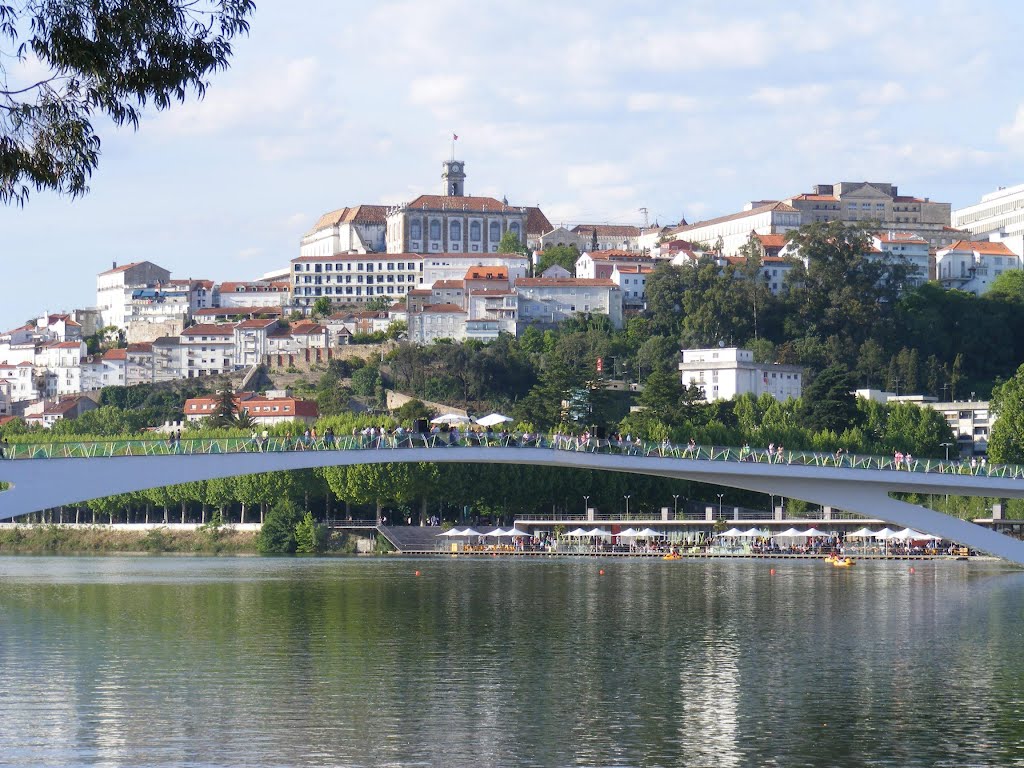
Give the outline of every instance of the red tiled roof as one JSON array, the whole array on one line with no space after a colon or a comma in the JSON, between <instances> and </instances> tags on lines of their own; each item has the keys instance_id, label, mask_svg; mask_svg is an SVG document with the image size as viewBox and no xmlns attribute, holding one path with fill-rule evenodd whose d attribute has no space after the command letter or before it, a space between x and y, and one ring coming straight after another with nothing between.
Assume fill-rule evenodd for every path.
<instances>
[{"instance_id":1,"label":"red tiled roof","mask_svg":"<svg viewBox=\"0 0 1024 768\"><path fill-rule=\"evenodd\" d=\"M588 254L594 261L604 261L608 262L619 261L653 261L653 258L648 255L643 253L621 250L600 250L596 251L589 251Z\"/></svg>"},{"instance_id":2,"label":"red tiled roof","mask_svg":"<svg viewBox=\"0 0 1024 768\"><path fill-rule=\"evenodd\" d=\"M880 241L884 243L900 243L923 244L927 244L927 241L922 237L914 233L908 232L884 232L877 235Z\"/></svg>"},{"instance_id":3,"label":"red tiled roof","mask_svg":"<svg viewBox=\"0 0 1024 768\"><path fill-rule=\"evenodd\" d=\"M508 266L475 266L469 268L464 278L466 280L508 280Z\"/></svg>"},{"instance_id":4,"label":"red tiled roof","mask_svg":"<svg viewBox=\"0 0 1024 768\"><path fill-rule=\"evenodd\" d=\"M438 304L425 306L422 311L432 313L459 314L466 314L462 308L452 304Z\"/></svg>"},{"instance_id":5,"label":"red tiled roof","mask_svg":"<svg viewBox=\"0 0 1024 768\"><path fill-rule=\"evenodd\" d=\"M226 323L228 324L197 324L183 330L181 334L183 336L210 335L219 336L229 336L233 334L234 324Z\"/></svg>"},{"instance_id":6,"label":"red tiled roof","mask_svg":"<svg viewBox=\"0 0 1024 768\"><path fill-rule=\"evenodd\" d=\"M616 284L610 280L604 279L572 278L542 278L521 278L516 281L516 287L606 287L617 288Z\"/></svg>"},{"instance_id":7,"label":"red tiled roof","mask_svg":"<svg viewBox=\"0 0 1024 768\"><path fill-rule=\"evenodd\" d=\"M133 262L131 263L125 264L100 273L100 275L114 274L120 272L122 272L139 265L144 262Z\"/></svg>"},{"instance_id":8,"label":"red tiled roof","mask_svg":"<svg viewBox=\"0 0 1024 768\"><path fill-rule=\"evenodd\" d=\"M836 196L832 195L802 194L791 196L791 200L813 201L818 202L838 202L839 200Z\"/></svg>"},{"instance_id":9,"label":"red tiled roof","mask_svg":"<svg viewBox=\"0 0 1024 768\"><path fill-rule=\"evenodd\" d=\"M782 234L755 234L754 236L759 240L764 248L780 248L786 245L786 235Z\"/></svg>"},{"instance_id":10,"label":"red tiled roof","mask_svg":"<svg viewBox=\"0 0 1024 768\"><path fill-rule=\"evenodd\" d=\"M320 230L346 223L369 223L384 224L386 221L388 206L363 204L356 206L339 209L323 214L314 225L307 235L314 233Z\"/></svg>"},{"instance_id":11,"label":"red tiled roof","mask_svg":"<svg viewBox=\"0 0 1024 768\"><path fill-rule=\"evenodd\" d=\"M282 314L282 310L281 306L277 305L276 306L216 307L197 309L192 314L197 317L222 316L229 316L253 314L259 314L278 315Z\"/></svg>"},{"instance_id":12,"label":"red tiled roof","mask_svg":"<svg viewBox=\"0 0 1024 768\"><path fill-rule=\"evenodd\" d=\"M449 290L464 289L465 287L464 281L460 280L441 280L435 282L432 287L433 290Z\"/></svg>"},{"instance_id":13,"label":"red tiled roof","mask_svg":"<svg viewBox=\"0 0 1024 768\"><path fill-rule=\"evenodd\" d=\"M413 289L407 292L407 296L430 296L432 292L431 289L421 288L416 288L418 289Z\"/></svg>"},{"instance_id":14,"label":"red tiled roof","mask_svg":"<svg viewBox=\"0 0 1024 768\"><path fill-rule=\"evenodd\" d=\"M508 205L496 199L488 197L431 195L421 195L406 205L408 210L418 209L429 210L451 210L471 212L520 212L521 208Z\"/></svg>"},{"instance_id":15,"label":"red tiled roof","mask_svg":"<svg viewBox=\"0 0 1024 768\"><path fill-rule=\"evenodd\" d=\"M80 349L81 342L77 341L66 341L62 342L53 342L46 345L46 348L71 349Z\"/></svg>"},{"instance_id":16,"label":"red tiled roof","mask_svg":"<svg viewBox=\"0 0 1024 768\"><path fill-rule=\"evenodd\" d=\"M278 324L278 320L274 319L247 319L236 324L234 328L245 329L263 329L271 326L275 326Z\"/></svg>"},{"instance_id":17,"label":"red tiled roof","mask_svg":"<svg viewBox=\"0 0 1024 768\"><path fill-rule=\"evenodd\" d=\"M300 323L291 327L291 335L312 335L323 334L326 330L324 326L322 325L311 323Z\"/></svg>"},{"instance_id":18,"label":"red tiled roof","mask_svg":"<svg viewBox=\"0 0 1024 768\"><path fill-rule=\"evenodd\" d=\"M996 242L959 240L940 250L946 252L976 252L980 254L991 255L998 255L1015 256L1014 252L1008 248L1005 244Z\"/></svg>"},{"instance_id":19,"label":"red tiled roof","mask_svg":"<svg viewBox=\"0 0 1024 768\"><path fill-rule=\"evenodd\" d=\"M652 272L652 268L648 265L636 264L616 264L614 269L620 273L637 274L647 274Z\"/></svg>"},{"instance_id":20,"label":"red tiled roof","mask_svg":"<svg viewBox=\"0 0 1024 768\"><path fill-rule=\"evenodd\" d=\"M526 231L530 234L543 234L552 231L553 228L550 222L540 209L539 207L527 207L527 212Z\"/></svg>"},{"instance_id":21,"label":"red tiled roof","mask_svg":"<svg viewBox=\"0 0 1024 768\"><path fill-rule=\"evenodd\" d=\"M635 237L639 236L641 232L640 227L632 225L588 224L580 224L573 227L571 231L576 234L581 235L592 236L596 231L597 237Z\"/></svg>"},{"instance_id":22,"label":"red tiled roof","mask_svg":"<svg viewBox=\"0 0 1024 768\"><path fill-rule=\"evenodd\" d=\"M924 199L911 196L896 196L892 198L894 202L910 202L921 203L926 202Z\"/></svg>"},{"instance_id":23,"label":"red tiled roof","mask_svg":"<svg viewBox=\"0 0 1024 768\"><path fill-rule=\"evenodd\" d=\"M152 352L152 343L146 342L140 343L129 343L127 346L127 353L137 353Z\"/></svg>"},{"instance_id":24,"label":"red tiled roof","mask_svg":"<svg viewBox=\"0 0 1024 768\"><path fill-rule=\"evenodd\" d=\"M64 321L66 325L75 326L79 326L81 325L69 317L71 316L67 314L50 314L47 318L48 325L60 321Z\"/></svg>"},{"instance_id":25,"label":"red tiled roof","mask_svg":"<svg viewBox=\"0 0 1024 768\"><path fill-rule=\"evenodd\" d=\"M113 349L105 352L102 357L103 360L127 360L127 349Z\"/></svg>"}]
</instances>

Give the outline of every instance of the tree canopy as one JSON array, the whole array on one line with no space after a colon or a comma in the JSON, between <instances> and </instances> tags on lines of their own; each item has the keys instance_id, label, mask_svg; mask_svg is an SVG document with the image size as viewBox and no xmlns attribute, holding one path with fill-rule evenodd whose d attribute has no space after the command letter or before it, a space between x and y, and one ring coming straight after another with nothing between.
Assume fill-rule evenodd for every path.
<instances>
[{"instance_id":1,"label":"tree canopy","mask_svg":"<svg viewBox=\"0 0 1024 768\"><path fill-rule=\"evenodd\" d=\"M98 117L137 128L143 110L148 104L162 111L194 94L201 98L206 91L210 74L227 68L234 38L248 33L254 0L114 0L89 2L31 0L14 4L0 1L0 202L24 205L31 191L51 190L75 198L88 192L88 182L99 161L101 141L93 121Z\"/></svg>"}]
</instances>

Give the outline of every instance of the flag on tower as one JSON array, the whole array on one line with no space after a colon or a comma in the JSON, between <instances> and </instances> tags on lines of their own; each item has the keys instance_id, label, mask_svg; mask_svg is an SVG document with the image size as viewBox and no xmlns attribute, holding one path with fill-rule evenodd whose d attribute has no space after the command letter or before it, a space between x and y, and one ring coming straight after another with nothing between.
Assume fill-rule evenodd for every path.
<instances>
[{"instance_id":1,"label":"flag on tower","mask_svg":"<svg viewBox=\"0 0 1024 768\"><path fill-rule=\"evenodd\" d=\"M458 135L453 133L453 141L458 140Z\"/></svg>"}]
</instances>

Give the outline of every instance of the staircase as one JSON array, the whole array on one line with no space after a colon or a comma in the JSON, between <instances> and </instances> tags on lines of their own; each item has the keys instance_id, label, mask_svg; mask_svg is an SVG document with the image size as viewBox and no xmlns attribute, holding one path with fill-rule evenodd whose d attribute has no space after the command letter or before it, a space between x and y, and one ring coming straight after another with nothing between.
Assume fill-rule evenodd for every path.
<instances>
[{"instance_id":1,"label":"staircase","mask_svg":"<svg viewBox=\"0 0 1024 768\"><path fill-rule=\"evenodd\" d=\"M436 526L425 527L415 526L379 526L378 530L399 552L416 551L435 551L438 542L437 535L443 530Z\"/></svg>"}]
</instances>

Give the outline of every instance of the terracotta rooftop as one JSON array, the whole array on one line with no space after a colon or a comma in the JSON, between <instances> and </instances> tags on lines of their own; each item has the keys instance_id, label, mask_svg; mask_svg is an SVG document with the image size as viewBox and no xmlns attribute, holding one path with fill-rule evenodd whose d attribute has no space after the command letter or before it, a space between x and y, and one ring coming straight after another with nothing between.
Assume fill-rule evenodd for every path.
<instances>
[{"instance_id":1,"label":"terracotta rooftop","mask_svg":"<svg viewBox=\"0 0 1024 768\"><path fill-rule=\"evenodd\" d=\"M573 227L571 231L579 235L592 236L596 231L597 237L635 237L639 236L641 232L640 227L632 225L588 224L580 224Z\"/></svg>"},{"instance_id":2,"label":"terracotta rooftop","mask_svg":"<svg viewBox=\"0 0 1024 768\"><path fill-rule=\"evenodd\" d=\"M467 314L462 308L452 304L437 304L435 305L428 305L423 308L422 312L429 313L458 314Z\"/></svg>"},{"instance_id":3,"label":"terracotta rooftop","mask_svg":"<svg viewBox=\"0 0 1024 768\"><path fill-rule=\"evenodd\" d=\"M365 205L352 206L328 212L322 215L307 234L307 236L326 228L337 226L343 223L370 223L385 224L388 208L381 205Z\"/></svg>"},{"instance_id":4,"label":"terracotta rooftop","mask_svg":"<svg viewBox=\"0 0 1024 768\"><path fill-rule=\"evenodd\" d=\"M245 329L263 329L272 326L277 326L278 320L276 319L247 319L236 324L234 328Z\"/></svg>"},{"instance_id":5,"label":"terracotta rooftop","mask_svg":"<svg viewBox=\"0 0 1024 768\"><path fill-rule=\"evenodd\" d=\"M550 222L540 209L539 207L527 207L527 211L526 232L532 234L543 234L551 231L553 228Z\"/></svg>"},{"instance_id":6,"label":"terracotta rooftop","mask_svg":"<svg viewBox=\"0 0 1024 768\"><path fill-rule=\"evenodd\" d=\"M883 232L878 235L879 240L884 243L897 243L922 244L927 244L927 241L922 237L914 233L908 232Z\"/></svg>"},{"instance_id":7,"label":"terracotta rooftop","mask_svg":"<svg viewBox=\"0 0 1024 768\"><path fill-rule=\"evenodd\" d=\"M197 309L192 314L197 317L212 317L257 314L278 315L282 314L282 308L279 306L248 306L240 307L216 307Z\"/></svg>"},{"instance_id":8,"label":"terracotta rooftop","mask_svg":"<svg viewBox=\"0 0 1024 768\"><path fill-rule=\"evenodd\" d=\"M786 245L786 235L782 234L755 234L754 237L760 241L761 245L765 248L780 248Z\"/></svg>"},{"instance_id":9,"label":"terracotta rooftop","mask_svg":"<svg viewBox=\"0 0 1024 768\"><path fill-rule=\"evenodd\" d=\"M181 336L211 335L216 336L229 336L233 334L234 324L226 323L228 324L198 324L185 329L181 332Z\"/></svg>"},{"instance_id":10,"label":"terracotta rooftop","mask_svg":"<svg viewBox=\"0 0 1024 768\"><path fill-rule=\"evenodd\" d=\"M672 232L677 233L690 231L712 225L749 217L757 216L764 213L775 212L795 213L799 210L783 202L776 202L751 209L707 220L697 222L686 226L674 228Z\"/></svg>"},{"instance_id":11,"label":"terracotta rooftop","mask_svg":"<svg viewBox=\"0 0 1024 768\"><path fill-rule=\"evenodd\" d=\"M975 241L961 240L951 244L945 248L939 249L944 252L975 252L986 255L1009 256L1015 256L1014 252L1008 248L1005 244L1001 243L985 241Z\"/></svg>"},{"instance_id":12,"label":"terracotta rooftop","mask_svg":"<svg viewBox=\"0 0 1024 768\"><path fill-rule=\"evenodd\" d=\"M463 280L440 280L435 282L432 287L432 290L459 290L464 289L465 285Z\"/></svg>"},{"instance_id":13,"label":"terracotta rooftop","mask_svg":"<svg viewBox=\"0 0 1024 768\"><path fill-rule=\"evenodd\" d=\"M470 268L463 279L467 280L508 280L508 270L507 266L476 266Z\"/></svg>"},{"instance_id":14,"label":"terracotta rooftop","mask_svg":"<svg viewBox=\"0 0 1024 768\"><path fill-rule=\"evenodd\" d=\"M328 262L349 261L407 261L425 258L422 254L412 253L375 253L359 254L346 253L330 256L302 256L291 259L290 263ZM448 257L452 254L444 254Z\"/></svg>"},{"instance_id":15,"label":"terracotta rooftop","mask_svg":"<svg viewBox=\"0 0 1024 768\"><path fill-rule=\"evenodd\" d=\"M291 289L287 282L273 282L269 283L255 282L223 282L220 287L221 294L228 293L248 292L253 293L270 293L287 292Z\"/></svg>"},{"instance_id":16,"label":"terracotta rooftop","mask_svg":"<svg viewBox=\"0 0 1024 768\"><path fill-rule=\"evenodd\" d=\"M605 287L618 288L613 281L606 279L568 278L542 278L521 278L516 281L516 287L564 287L568 288L573 287Z\"/></svg>"},{"instance_id":17,"label":"terracotta rooftop","mask_svg":"<svg viewBox=\"0 0 1024 768\"><path fill-rule=\"evenodd\" d=\"M127 360L127 349L112 349L105 352L102 357L105 360Z\"/></svg>"},{"instance_id":18,"label":"terracotta rooftop","mask_svg":"<svg viewBox=\"0 0 1024 768\"><path fill-rule=\"evenodd\" d=\"M451 210L471 212L508 212L513 213L521 211L521 207L511 206L490 197L431 195L421 195L406 205L407 210L421 209L426 210Z\"/></svg>"},{"instance_id":19,"label":"terracotta rooftop","mask_svg":"<svg viewBox=\"0 0 1024 768\"><path fill-rule=\"evenodd\" d=\"M113 268L100 273L98 274L103 275L114 274L125 271L132 268L137 266L145 262L133 262L119 266Z\"/></svg>"}]
</instances>

